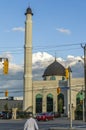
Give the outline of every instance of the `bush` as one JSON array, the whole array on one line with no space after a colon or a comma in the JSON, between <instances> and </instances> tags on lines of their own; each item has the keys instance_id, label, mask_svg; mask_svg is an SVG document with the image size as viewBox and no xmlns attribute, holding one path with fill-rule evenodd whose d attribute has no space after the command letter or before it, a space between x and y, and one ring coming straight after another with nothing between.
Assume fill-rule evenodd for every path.
<instances>
[{"instance_id":1,"label":"bush","mask_svg":"<svg viewBox=\"0 0 86 130\"><path fill-rule=\"evenodd\" d=\"M78 120L82 120L83 118L83 111L75 111L75 119Z\"/></svg>"},{"instance_id":2,"label":"bush","mask_svg":"<svg viewBox=\"0 0 86 130\"><path fill-rule=\"evenodd\" d=\"M18 111L17 112L17 118L28 118L28 117L31 112Z\"/></svg>"}]
</instances>

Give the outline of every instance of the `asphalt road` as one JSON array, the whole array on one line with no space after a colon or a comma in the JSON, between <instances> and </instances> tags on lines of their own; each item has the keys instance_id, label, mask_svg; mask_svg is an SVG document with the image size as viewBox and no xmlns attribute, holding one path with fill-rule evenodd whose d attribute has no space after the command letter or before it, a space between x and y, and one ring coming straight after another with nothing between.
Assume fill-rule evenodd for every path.
<instances>
[{"instance_id":1,"label":"asphalt road","mask_svg":"<svg viewBox=\"0 0 86 130\"><path fill-rule=\"evenodd\" d=\"M70 126L70 120L66 118L62 117L64 118L58 118L51 121L43 122L42 121L38 122L39 128L41 130L47 130L52 127L59 128L57 127L65 128L69 128ZM23 120L21 119L17 120L0 120L0 130L23 130L24 124L26 120L24 118ZM81 128L83 130L84 127L86 130L86 122L80 121L81 120L78 121L76 120L72 122L73 129L74 127L77 128Z\"/></svg>"}]
</instances>

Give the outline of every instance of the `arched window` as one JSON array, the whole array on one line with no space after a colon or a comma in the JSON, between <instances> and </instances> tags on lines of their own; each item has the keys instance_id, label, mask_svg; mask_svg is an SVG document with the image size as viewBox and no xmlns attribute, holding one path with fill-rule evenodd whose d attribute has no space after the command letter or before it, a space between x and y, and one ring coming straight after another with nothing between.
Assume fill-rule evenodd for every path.
<instances>
[{"instance_id":1,"label":"arched window","mask_svg":"<svg viewBox=\"0 0 86 130\"><path fill-rule=\"evenodd\" d=\"M64 96L61 92L58 96L58 112L60 113L64 113Z\"/></svg>"},{"instance_id":2,"label":"arched window","mask_svg":"<svg viewBox=\"0 0 86 130\"><path fill-rule=\"evenodd\" d=\"M36 113L41 113L42 111L42 95L41 94L37 94L36 97Z\"/></svg>"},{"instance_id":3,"label":"arched window","mask_svg":"<svg viewBox=\"0 0 86 130\"><path fill-rule=\"evenodd\" d=\"M83 109L83 101L85 96L83 92L82 91L80 92L76 95L76 109L79 111Z\"/></svg>"},{"instance_id":4,"label":"arched window","mask_svg":"<svg viewBox=\"0 0 86 130\"><path fill-rule=\"evenodd\" d=\"M47 97L47 112L52 112L53 110L53 95L52 94L48 94Z\"/></svg>"}]
</instances>

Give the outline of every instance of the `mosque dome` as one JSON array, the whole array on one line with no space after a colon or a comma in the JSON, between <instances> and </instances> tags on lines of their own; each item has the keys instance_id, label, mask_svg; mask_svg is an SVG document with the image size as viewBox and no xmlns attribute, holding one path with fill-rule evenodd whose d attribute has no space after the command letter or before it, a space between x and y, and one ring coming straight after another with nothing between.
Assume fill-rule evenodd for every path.
<instances>
[{"instance_id":1,"label":"mosque dome","mask_svg":"<svg viewBox=\"0 0 86 130\"><path fill-rule=\"evenodd\" d=\"M65 70L64 66L63 66L58 62L56 60L46 68L44 72L43 77L48 76L54 76L52 75L56 76L54 75L61 76L65 76Z\"/></svg>"}]
</instances>

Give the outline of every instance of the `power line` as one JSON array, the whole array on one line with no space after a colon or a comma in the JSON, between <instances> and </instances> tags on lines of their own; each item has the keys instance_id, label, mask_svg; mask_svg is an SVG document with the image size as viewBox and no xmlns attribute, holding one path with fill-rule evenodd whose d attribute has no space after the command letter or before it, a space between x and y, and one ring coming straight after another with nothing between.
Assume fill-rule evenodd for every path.
<instances>
[{"instance_id":1,"label":"power line","mask_svg":"<svg viewBox=\"0 0 86 130\"><path fill-rule=\"evenodd\" d=\"M27 92L34 91L32 92L38 91L39 93L39 91L43 93L44 90L44 92L50 90L50 92L52 90L56 90L58 88L56 87L52 88L47 88L33 89L34 90L31 89L23 90L23 87L22 90L14 90L14 89L13 87L10 91L8 88L8 92L11 93L21 93L19 92L23 93L21 92ZM80 91L81 90L82 92L82 86L81 84L81 88L80 90L77 89L75 88L71 88L72 91L80 92ZM65 89L61 88L61 91L66 91L67 89ZM1 93L5 93L5 90L1 91L0 92ZM70 89L68 86L68 90ZM71 87L72 87L72 86L71 85ZM74 86L73 85L73 87L74 87ZM75 87L76 87L76 86L75 85ZM80 87L80 86L79 85L79 87ZM12 91L12 89L13 89L13 90ZM51 93L52 93L53 92L51 92Z\"/></svg>"},{"instance_id":2,"label":"power line","mask_svg":"<svg viewBox=\"0 0 86 130\"><path fill-rule=\"evenodd\" d=\"M55 44L44 46L34 46L34 48L38 47L39 48L43 48L50 47L48 48L57 47L62 47L73 46L80 45L82 43L78 43L72 44L74 43L70 44L71 43L67 44L61 44L60 42L60 45L53 45Z\"/></svg>"},{"instance_id":3,"label":"power line","mask_svg":"<svg viewBox=\"0 0 86 130\"><path fill-rule=\"evenodd\" d=\"M59 51L60 52L68 50L66 51L68 51L72 50L70 51L81 49L79 47L75 48L77 47L75 46L80 46L81 43L77 43L73 44L75 43L69 44L71 43L67 44L54 45L40 46L33 46L32 50L33 52L36 51L48 51L52 52ZM2 47L0 47L5 49L0 50L0 52L6 52L6 51L10 53L11 54L24 54L24 48L22 47L17 48L19 47L5 47L6 48ZM57 49L60 48L62 49ZM7 49L9 48L9 50ZM65 48L65 49L64 50L64 48Z\"/></svg>"}]
</instances>

